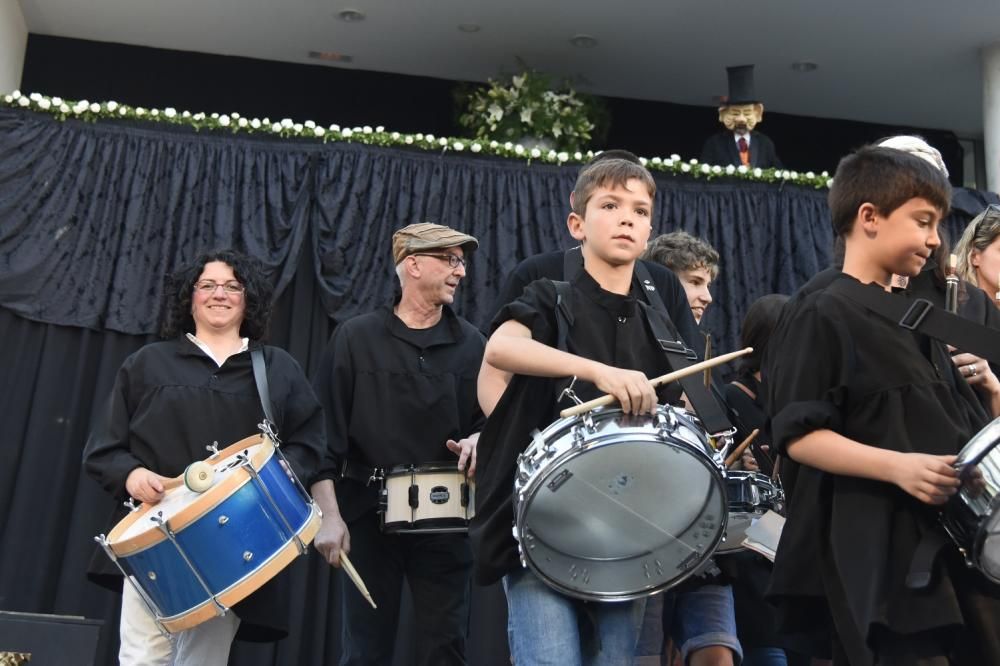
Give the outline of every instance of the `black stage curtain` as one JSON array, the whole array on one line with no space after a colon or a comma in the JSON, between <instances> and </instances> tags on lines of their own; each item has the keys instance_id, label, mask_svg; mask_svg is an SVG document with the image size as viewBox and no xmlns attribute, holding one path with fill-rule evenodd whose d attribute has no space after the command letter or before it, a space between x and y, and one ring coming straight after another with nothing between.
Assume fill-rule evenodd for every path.
<instances>
[{"instance_id":1,"label":"black stage curtain","mask_svg":"<svg viewBox=\"0 0 1000 666\"><path fill-rule=\"evenodd\" d=\"M288 350L312 373L335 322L371 309L391 296L395 284L389 250L392 231L411 222L433 220L474 234L481 242L456 308L473 322L486 324L499 284L522 257L571 245L564 227L576 166L559 167L461 155L211 134L134 124L62 122L31 113L2 109L0 119L0 409L6 423L0 485L0 609L80 615L105 619L99 663L113 663L119 598L87 582L83 573L112 500L81 473L80 458L92 415L108 393L123 358L154 338L164 274L206 249L231 245L263 258L279 291L270 341ZM720 251L722 267L706 322L720 351L736 347L740 320L753 299L776 290L787 293L830 262L831 236L824 192L799 187L659 177L654 226L657 233L682 228L707 239ZM236 644L231 664L333 664L338 652L337 576L313 555L297 562L292 579L297 600L292 636L274 646ZM507 664L502 590L474 587L469 647L471 664ZM949 227L953 236L993 196L961 191ZM405 620L399 641L404 648L412 636Z\"/></svg>"}]
</instances>

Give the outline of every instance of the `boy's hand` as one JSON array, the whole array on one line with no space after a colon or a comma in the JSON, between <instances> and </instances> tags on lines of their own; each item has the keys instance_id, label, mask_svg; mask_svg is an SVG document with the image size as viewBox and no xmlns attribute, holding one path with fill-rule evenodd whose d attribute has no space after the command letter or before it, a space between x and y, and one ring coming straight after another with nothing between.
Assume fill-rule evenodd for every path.
<instances>
[{"instance_id":1,"label":"boy's hand","mask_svg":"<svg viewBox=\"0 0 1000 666\"><path fill-rule=\"evenodd\" d=\"M937 505L943 504L958 491L961 484L957 471L952 467L957 457L953 455L933 455L917 453L900 453L890 471L893 482L909 494L926 504Z\"/></svg>"},{"instance_id":2,"label":"boy's hand","mask_svg":"<svg viewBox=\"0 0 1000 666\"><path fill-rule=\"evenodd\" d=\"M634 414L648 413L652 414L655 410L657 403L657 395L645 374L639 371L621 369L601 364L593 380L598 389L613 396L619 401L624 412Z\"/></svg>"},{"instance_id":3,"label":"boy's hand","mask_svg":"<svg viewBox=\"0 0 1000 666\"><path fill-rule=\"evenodd\" d=\"M164 483L168 479L145 468L140 467L133 470L128 476L126 482L126 490L130 496L142 502L153 504L162 499L164 495Z\"/></svg>"}]
</instances>

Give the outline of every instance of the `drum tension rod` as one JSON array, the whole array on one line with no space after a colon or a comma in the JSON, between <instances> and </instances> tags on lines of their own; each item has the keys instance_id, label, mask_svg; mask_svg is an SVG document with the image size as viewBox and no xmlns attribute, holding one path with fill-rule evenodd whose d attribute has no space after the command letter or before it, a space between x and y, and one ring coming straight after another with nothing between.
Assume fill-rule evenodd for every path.
<instances>
[{"instance_id":1,"label":"drum tension rod","mask_svg":"<svg viewBox=\"0 0 1000 666\"><path fill-rule=\"evenodd\" d=\"M156 524L166 537L174 546L203 589L210 597L218 612L218 615L223 616L230 610L227 607L220 603L215 593L210 589L205 580L176 538L176 536L162 517L162 512L158 512L157 514L149 518Z\"/></svg>"},{"instance_id":2,"label":"drum tension rod","mask_svg":"<svg viewBox=\"0 0 1000 666\"><path fill-rule=\"evenodd\" d=\"M279 517L291 537L295 542L300 555L306 554L307 550L306 546L300 538L298 533L290 524L284 513L274 500L266 485L260 477L258 472L249 459L243 454L237 454L240 464L250 475L255 484L265 497Z\"/></svg>"},{"instance_id":3,"label":"drum tension rod","mask_svg":"<svg viewBox=\"0 0 1000 666\"><path fill-rule=\"evenodd\" d=\"M102 548L108 557L112 560L124 577L127 582L133 587L147 607L158 629L163 636L169 639L170 635L161 621L162 613L154 602L127 572L112 549L104 533L94 537L94 539Z\"/></svg>"}]
</instances>

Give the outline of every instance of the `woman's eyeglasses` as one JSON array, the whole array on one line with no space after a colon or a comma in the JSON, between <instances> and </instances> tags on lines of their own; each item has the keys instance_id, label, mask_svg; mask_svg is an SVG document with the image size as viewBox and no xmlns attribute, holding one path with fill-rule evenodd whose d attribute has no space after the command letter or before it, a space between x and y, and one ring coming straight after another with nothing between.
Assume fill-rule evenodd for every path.
<instances>
[{"instance_id":1,"label":"woman's eyeglasses","mask_svg":"<svg viewBox=\"0 0 1000 666\"><path fill-rule=\"evenodd\" d=\"M227 295L233 295L242 294L245 290L243 285L236 281L229 281L221 284L211 280L204 280L195 283L194 288L197 291L205 295L210 295L214 294L217 288L221 287Z\"/></svg>"}]
</instances>

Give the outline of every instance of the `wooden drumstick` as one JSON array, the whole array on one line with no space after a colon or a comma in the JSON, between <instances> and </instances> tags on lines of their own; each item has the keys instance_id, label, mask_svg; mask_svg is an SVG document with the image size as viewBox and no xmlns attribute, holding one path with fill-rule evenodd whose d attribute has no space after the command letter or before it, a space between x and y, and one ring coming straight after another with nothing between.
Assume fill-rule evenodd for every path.
<instances>
[{"instance_id":1,"label":"wooden drumstick","mask_svg":"<svg viewBox=\"0 0 1000 666\"><path fill-rule=\"evenodd\" d=\"M753 347L751 347L721 355L711 359L694 364L686 368L666 374L649 381L654 388L659 386L688 376L697 374L715 366L722 365L736 358L752 353ZM606 395L566 409L560 412L560 417L564 418L581 414L599 407L616 403L617 399L611 395Z\"/></svg>"},{"instance_id":2,"label":"wooden drumstick","mask_svg":"<svg viewBox=\"0 0 1000 666\"><path fill-rule=\"evenodd\" d=\"M724 463L725 468L728 469L734 465L746 449L759 434L759 429L754 429L750 434L726 459Z\"/></svg>"},{"instance_id":3,"label":"wooden drumstick","mask_svg":"<svg viewBox=\"0 0 1000 666\"><path fill-rule=\"evenodd\" d=\"M712 338L710 333L705 333L705 350L703 358L706 361L712 359ZM704 383L706 388L711 388L711 368L707 368L704 372Z\"/></svg>"},{"instance_id":4,"label":"wooden drumstick","mask_svg":"<svg viewBox=\"0 0 1000 666\"><path fill-rule=\"evenodd\" d=\"M376 605L363 581L345 552L341 551L340 556L340 560L343 569L361 594L371 605L373 609L377 609Z\"/></svg>"}]
</instances>

